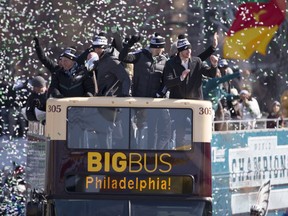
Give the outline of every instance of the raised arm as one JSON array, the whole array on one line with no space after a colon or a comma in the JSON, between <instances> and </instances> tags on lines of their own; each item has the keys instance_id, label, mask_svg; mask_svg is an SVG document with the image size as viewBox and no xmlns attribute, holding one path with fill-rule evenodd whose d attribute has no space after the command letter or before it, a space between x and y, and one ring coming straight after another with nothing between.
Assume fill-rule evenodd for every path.
<instances>
[{"instance_id":1,"label":"raised arm","mask_svg":"<svg viewBox=\"0 0 288 216\"><path fill-rule=\"evenodd\" d=\"M34 37L33 39L35 43L35 47L38 58L43 65L52 73L59 69L60 66L53 60L45 55L45 53L43 49L40 45L39 40L37 37Z\"/></svg>"},{"instance_id":2,"label":"raised arm","mask_svg":"<svg viewBox=\"0 0 288 216\"><path fill-rule=\"evenodd\" d=\"M137 61L138 59L138 58L137 54L135 54L129 53L131 47L136 43L140 41L141 37L142 36L139 36L133 35L129 40L127 44L125 44L119 55L119 60L126 63L133 63Z\"/></svg>"},{"instance_id":3,"label":"raised arm","mask_svg":"<svg viewBox=\"0 0 288 216\"><path fill-rule=\"evenodd\" d=\"M218 37L219 37L216 31L214 34L213 41L213 45L212 45L205 50L205 51L198 55L199 58L203 61L204 61L210 57L215 51L218 45Z\"/></svg>"}]
</instances>

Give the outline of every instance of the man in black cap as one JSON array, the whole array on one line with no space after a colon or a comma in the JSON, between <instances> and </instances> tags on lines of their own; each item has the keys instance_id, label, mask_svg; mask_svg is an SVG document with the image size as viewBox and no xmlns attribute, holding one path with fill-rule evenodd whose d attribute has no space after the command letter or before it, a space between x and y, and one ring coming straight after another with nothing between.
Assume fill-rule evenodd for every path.
<instances>
[{"instance_id":1,"label":"man in black cap","mask_svg":"<svg viewBox=\"0 0 288 216\"><path fill-rule=\"evenodd\" d=\"M178 52L176 57L172 58L166 62L164 70L164 83L170 90L170 98L183 99L203 99L202 86L202 74L209 77L213 77L215 76L218 63L218 58L211 59L212 68L210 68L203 64L200 58L191 56L191 45L184 35L178 35L177 48Z\"/></svg>"},{"instance_id":2,"label":"man in black cap","mask_svg":"<svg viewBox=\"0 0 288 216\"><path fill-rule=\"evenodd\" d=\"M167 58L162 54L164 50L165 43L165 39L158 34L156 32L155 35L151 38L149 46L143 49L136 51L132 53L129 53L131 47L136 43L140 41L141 37L138 35L133 35L131 38L121 51L119 55L120 61L127 63L133 63L134 67L132 82L132 96L139 97L149 97L154 98L159 90L161 90L162 85L162 81L163 69Z\"/></svg>"},{"instance_id":3,"label":"man in black cap","mask_svg":"<svg viewBox=\"0 0 288 216\"><path fill-rule=\"evenodd\" d=\"M216 73L218 62L218 58L216 57L210 60L213 67L210 68L203 64L200 58L191 56L191 45L184 35L179 35L177 43L177 55L166 62L164 69L164 84L169 88L170 92L170 98L179 99L203 99L202 86L202 75L210 77L214 77ZM175 122L176 132L176 147L182 147L189 143L189 141L191 146L191 140L186 140L187 137L185 133L185 124L187 124L187 117L184 113L182 117L180 114L182 113L177 112L177 116L171 112L172 118Z\"/></svg>"},{"instance_id":4,"label":"man in black cap","mask_svg":"<svg viewBox=\"0 0 288 216\"><path fill-rule=\"evenodd\" d=\"M100 32L94 39L91 47L87 48L78 58L78 62L85 62L89 63L88 59L90 54L95 53L99 57L98 61L94 63L94 68L89 67L89 69L95 73L94 80L98 80L94 83L96 83L97 91L96 96L105 96L124 97L129 96L129 92L131 84L129 76L123 65L118 58L119 53L116 48L108 45L108 40L104 32ZM121 120L117 122L113 122L113 124L108 127L111 132L110 134L107 134L107 140L112 140L113 143L118 143L120 146L120 142L122 142L121 138L116 141L116 139L114 135L111 138L111 134L115 134L117 130L120 131L122 125ZM118 120L121 118L121 111L120 113L116 109L114 113ZM105 127L103 125L103 130Z\"/></svg>"},{"instance_id":5,"label":"man in black cap","mask_svg":"<svg viewBox=\"0 0 288 216\"><path fill-rule=\"evenodd\" d=\"M46 80L41 76L35 76L30 82L30 83L32 87L32 91L28 98L27 99L26 106L23 110L22 108L22 113L27 120L30 121L38 121L43 122L45 119L46 104L47 96L47 87Z\"/></svg>"},{"instance_id":6,"label":"man in black cap","mask_svg":"<svg viewBox=\"0 0 288 216\"><path fill-rule=\"evenodd\" d=\"M104 32L100 32L95 38L92 44L92 46L85 50L78 58L78 60L84 62L87 58L87 57L90 52L94 52L98 54L99 59L95 65L94 70L96 74L98 90L97 96L118 96L116 97L125 96L123 97L129 96L129 91L131 83L130 82L129 76L123 65L118 58L119 53L116 48L108 45L108 40L106 37Z\"/></svg>"},{"instance_id":7,"label":"man in black cap","mask_svg":"<svg viewBox=\"0 0 288 216\"><path fill-rule=\"evenodd\" d=\"M119 52L114 48L108 46L108 41L104 34L105 33L101 33L97 36L96 36L92 46L93 47L93 51L97 53L99 57L99 60L97 64L96 70L96 74L98 85L98 96L129 96L129 90L131 85L130 80L128 74L123 65L118 59Z\"/></svg>"},{"instance_id":8,"label":"man in black cap","mask_svg":"<svg viewBox=\"0 0 288 216\"><path fill-rule=\"evenodd\" d=\"M132 63L134 66L132 82L132 96L137 97L147 97L154 98L158 96L162 89L163 69L167 59L163 54L165 43L165 39L158 34L156 32L150 40L150 45L143 49L130 53L129 52L130 48L136 43L140 41L141 37L138 35L133 35L126 45L125 44L119 55L120 60L126 63ZM136 115L136 119L147 123L148 127L148 134L147 145L149 149L163 149L167 148L171 135L171 130L170 115L168 110L160 109L158 110L145 109L137 111Z\"/></svg>"},{"instance_id":9,"label":"man in black cap","mask_svg":"<svg viewBox=\"0 0 288 216\"><path fill-rule=\"evenodd\" d=\"M94 96L95 92L95 86L92 78L89 74L84 64L78 64L77 62L76 49L70 48L64 51L61 55L61 59L62 69L58 73L52 74L52 80L49 89L49 95L56 98L71 97L81 97Z\"/></svg>"}]
</instances>

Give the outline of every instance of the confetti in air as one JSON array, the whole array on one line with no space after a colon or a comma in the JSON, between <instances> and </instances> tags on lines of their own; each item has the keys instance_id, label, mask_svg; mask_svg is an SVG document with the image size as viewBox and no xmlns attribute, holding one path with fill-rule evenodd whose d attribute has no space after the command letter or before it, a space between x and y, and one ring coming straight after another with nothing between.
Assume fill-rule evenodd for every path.
<instances>
[{"instance_id":1,"label":"confetti in air","mask_svg":"<svg viewBox=\"0 0 288 216\"><path fill-rule=\"evenodd\" d=\"M25 104L29 91L27 83L32 76L41 75L50 80L50 74L47 70L39 61L35 52L33 37L37 36L47 55L55 61L66 46L76 46L78 55L90 46L96 34L104 30L112 41L112 29L117 28L123 38L136 34L142 34L144 38L141 45L146 46L150 36L157 32L166 38L166 52L168 53L171 45L176 39L179 34L186 34L192 45L192 52L196 57L213 43L213 35L216 31L219 36L219 44L214 54L223 59L223 41L235 19L235 15L241 3L250 1L228 0L189 0L185 1L161 0L121 0L117 1L107 0L69 0L65 1L47 0L38 0L30 1L16 0L12 1L0 0L0 37L1 41L0 52L0 93L1 111L0 140L15 139L26 135L19 111ZM250 70L252 75L249 79L253 85L253 93L261 106L262 111L268 112L269 106L274 100L280 100L282 92L287 88L288 72L287 60L288 48L288 40L287 36L288 24L285 16L285 20L273 34L272 39L268 44L265 51L254 53L249 59L244 61L235 59L229 61L229 66L235 71ZM0 157L5 156L6 160L10 162L12 155L25 158L25 151L17 152L14 148L16 144L11 142L7 148L1 147ZM9 129L3 113L8 112L13 106L14 121ZM255 49L248 44L243 45L246 50ZM239 37L247 38L247 32L243 31ZM6 206L14 208L11 200ZM287 9L282 7L284 16ZM279 3L282 0L270 0ZM10 181L6 186L13 185ZM4 208L2 204L0 210Z\"/></svg>"}]
</instances>

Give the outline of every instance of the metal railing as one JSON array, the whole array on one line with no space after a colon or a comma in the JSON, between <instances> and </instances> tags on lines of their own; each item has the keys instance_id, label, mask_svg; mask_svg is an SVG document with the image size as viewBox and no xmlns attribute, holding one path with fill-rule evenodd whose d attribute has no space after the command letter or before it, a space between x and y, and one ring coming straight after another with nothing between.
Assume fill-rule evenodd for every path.
<instances>
[{"instance_id":1,"label":"metal railing","mask_svg":"<svg viewBox=\"0 0 288 216\"><path fill-rule=\"evenodd\" d=\"M277 118L278 119L270 118L260 118L262 119L246 120L229 120L217 121L213 121L213 131L221 132L222 131L236 131L251 130L270 129L276 129L287 128L288 130L288 118L281 119L284 121L284 127L281 126L280 123L281 120ZM271 122L275 123L275 127L273 128L267 128L267 122Z\"/></svg>"}]
</instances>

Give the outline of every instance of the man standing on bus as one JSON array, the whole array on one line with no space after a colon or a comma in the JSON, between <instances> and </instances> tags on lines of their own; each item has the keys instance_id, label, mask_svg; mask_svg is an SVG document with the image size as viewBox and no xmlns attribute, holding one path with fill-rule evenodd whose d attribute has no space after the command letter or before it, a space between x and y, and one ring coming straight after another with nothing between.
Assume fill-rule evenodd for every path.
<instances>
[{"instance_id":1,"label":"man standing on bus","mask_svg":"<svg viewBox=\"0 0 288 216\"><path fill-rule=\"evenodd\" d=\"M202 75L209 77L215 77L218 63L218 57L211 59L212 67L208 67L203 63L199 57L191 56L191 45L184 35L178 35L177 48L178 52L176 57L172 58L166 62L164 69L164 83L170 90L170 98L181 99L203 99L202 86Z\"/></svg>"},{"instance_id":2,"label":"man standing on bus","mask_svg":"<svg viewBox=\"0 0 288 216\"><path fill-rule=\"evenodd\" d=\"M161 90L163 77L163 69L167 59L163 54L165 43L165 39L155 32L150 41L150 45L143 49L130 53L129 52L132 46L136 43L140 41L141 37L138 35L133 35L126 45L125 44L119 55L119 59L123 62L128 63L132 63L134 66L132 88L132 96L137 97L148 97L155 98ZM148 149L163 149L167 148L170 139L171 123L170 115L168 109L139 109L136 114L136 119L139 121L146 122L148 126L148 134L147 145ZM142 130L144 128L138 128L138 130ZM140 125L138 121L138 125Z\"/></svg>"},{"instance_id":3,"label":"man standing on bus","mask_svg":"<svg viewBox=\"0 0 288 216\"><path fill-rule=\"evenodd\" d=\"M76 50L72 49L66 49L62 55L61 60L62 69L56 73L52 74L52 80L49 89L49 95L56 98L73 97L89 97L94 96L95 92L95 86L92 78L89 74L87 70L84 65L79 65L77 62Z\"/></svg>"},{"instance_id":4,"label":"man standing on bus","mask_svg":"<svg viewBox=\"0 0 288 216\"><path fill-rule=\"evenodd\" d=\"M98 54L99 60L95 66L96 78L97 78L98 92L97 96L111 96L124 97L129 96L129 92L131 84L129 76L123 65L118 59L119 52L113 47L108 46L108 40L103 32L100 32L95 38L92 45L92 48L89 48L85 53L81 54L82 57L86 55L91 50Z\"/></svg>"},{"instance_id":5,"label":"man standing on bus","mask_svg":"<svg viewBox=\"0 0 288 216\"><path fill-rule=\"evenodd\" d=\"M123 65L118 58L119 53L116 48L108 44L108 40L104 32L100 32L100 33L96 35L93 41L92 46L85 50L77 59L80 62L84 62L87 57L93 52L97 54L99 58L99 60L95 62L94 67L90 69L96 74L93 76L96 86L96 96L128 97L131 85L129 76ZM122 134L122 127L123 129L121 118L122 113L121 109L108 109L106 115L110 114L111 115L109 119L113 119L113 121L106 121L101 129L106 130L105 134L107 142L102 144L107 147L114 145L121 146L123 142L121 134Z\"/></svg>"},{"instance_id":6,"label":"man standing on bus","mask_svg":"<svg viewBox=\"0 0 288 216\"><path fill-rule=\"evenodd\" d=\"M170 98L179 99L203 99L202 86L202 75L210 77L215 77L218 63L218 58L216 57L211 59L212 67L209 67L203 63L199 57L191 56L191 45L184 35L178 35L177 48L178 52L176 56L168 60L165 65L164 70L164 85L167 86L170 91ZM172 117L175 121L176 133L176 146L182 146L186 144L184 139L185 135L185 122L187 122L187 116L179 116L179 111L175 117L172 113Z\"/></svg>"}]
</instances>

